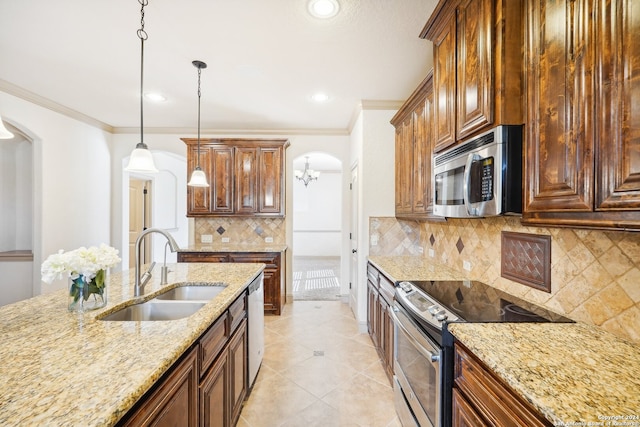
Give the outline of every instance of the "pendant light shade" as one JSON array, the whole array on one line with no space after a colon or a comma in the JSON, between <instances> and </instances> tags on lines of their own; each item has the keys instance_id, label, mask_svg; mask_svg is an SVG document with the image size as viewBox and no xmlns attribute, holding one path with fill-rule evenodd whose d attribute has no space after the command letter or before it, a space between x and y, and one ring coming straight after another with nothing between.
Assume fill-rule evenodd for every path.
<instances>
[{"instance_id":1,"label":"pendant light shade","mask_svg":"<svg viewBox=\"0 0 640 427\"><path fill-rule=\"evenodd\" d=\"M209 187L209 185L207 181L205 173L199 168L196 168L192 173L191 178L188 184L187 185L195 187Z\"/></svg>"},{"instance_id":2,"label":"pendant light shade","mask_svg":"<svg viewBox=\"0 0 640 427\"><path fill-rule=\"evenodd\" d=\"M0 116L0 139L10 139L14 137L14 134L12 133L7 129L2 121L2 119Z\"/></svg>"},{"instance_id":3,"label":"pendant light shade","mask_svg":"<svg viewBox=\"0 0 640 427\"><path fill-rule=\"evenodd\" d=\"M200 87L201 77L201 70L207 67L207 64L201 61L196 60L191 62L198 70L198 120L197 157L197 165L192 173L191 178L187 185L194 187L209 187L205 174L202 170L200 166L200 109L201 91Z\"/></svg>"},{"instance_id":4,"label":"pendant light shade","mask_svg":"<svg viewBox=\"0 0 640 427\"><path fill-rule=\"evenodd\" d=\"M132 152L130 156L129 162L125 170L129 172L154 173L159 172L155 166L152 154L144 142L144 131L143 108L144 94L143 90L144 62L144 43L148 36L144 28L144 7L148 4L148 0L138 0L141 6L141 28L136 32L141 42L140 84L140 141Z\"/></svg>"}]
</instances>

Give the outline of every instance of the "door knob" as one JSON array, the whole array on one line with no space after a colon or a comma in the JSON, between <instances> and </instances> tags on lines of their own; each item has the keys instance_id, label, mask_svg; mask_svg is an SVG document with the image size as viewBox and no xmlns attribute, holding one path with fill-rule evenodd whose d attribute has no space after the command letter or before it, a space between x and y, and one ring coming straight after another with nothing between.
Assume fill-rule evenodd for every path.
<instances>
[{"instance_id":1,"label":"door knob","mask_svg":"<svg viewBox=\"0 0 640 427\"><path fill-rule=\"evenodd\" d=\"M357 249L352 249L352 253L357 253Z\"/></svg>"}]
</instances>

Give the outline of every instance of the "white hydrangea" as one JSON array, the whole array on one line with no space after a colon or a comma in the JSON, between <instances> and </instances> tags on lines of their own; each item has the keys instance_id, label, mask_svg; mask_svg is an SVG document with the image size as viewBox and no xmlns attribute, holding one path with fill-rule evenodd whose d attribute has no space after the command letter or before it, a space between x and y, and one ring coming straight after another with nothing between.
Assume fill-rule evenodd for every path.
<instances>
[{"instance_id":1,"label":"white hydrangea","mask_svg":"<svg viewBox=\"0 0 640 427\"><path fill-rule=\"evenodd\" d=\"M60 279L66 276L72 279L76 279L79 275L83 275L89 281L95 277L98 271L113 267L118 264L121 260L118 256L118 250L103 243L98 247L93 246L89 248L82 247L66 253L62 250L55 254L50 255L43 263L41 267L42 280L47 283L51 283L56 279Z\"/></svg>"}]
</instances>

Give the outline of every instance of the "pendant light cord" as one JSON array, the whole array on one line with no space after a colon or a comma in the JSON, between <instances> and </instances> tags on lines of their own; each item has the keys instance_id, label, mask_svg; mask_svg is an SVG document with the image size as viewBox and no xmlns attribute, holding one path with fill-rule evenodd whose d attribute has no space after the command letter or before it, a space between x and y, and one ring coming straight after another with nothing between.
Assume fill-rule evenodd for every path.
<instances>
[{"instance_id":1,"label":"pendant light cord","mask_svg":"<svg viewBox=\"0 0 640 427\"><path fill-rule=\"evenodd\" d=\"M201 96L201 66L198 66L198 93L197 91L198 97L198 121L197 125L198 129L197 142L197 169L200 169L200 118Z\"/></svg>"},{"instance_id":2,"label":"pendant light cord","mask_svg":"<svg viewBox=\"0 0 640 427\"><path fill-rule=\"evenodd\" d=\"M141 41L141 48L140 71L140 144L139 142L140 148L147 148L145 143L143 139L144 137L143 133L144 125L143 113L144 95L143 89L144 77L144 43L148 36L144 28L145 23L144 20L144 7L148 5L148 0L137 0L141 6L141 28L137 30L137 35Z\"/></svg>"}]
</instances>

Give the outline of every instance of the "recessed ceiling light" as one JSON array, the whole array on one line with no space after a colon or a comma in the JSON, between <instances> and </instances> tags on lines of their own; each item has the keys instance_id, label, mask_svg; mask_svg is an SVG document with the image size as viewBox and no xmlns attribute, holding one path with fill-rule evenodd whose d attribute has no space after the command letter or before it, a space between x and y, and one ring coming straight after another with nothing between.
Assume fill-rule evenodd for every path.
<instances>
[{"instance_id":1,"label":"recessed ceiling light","mask_svg":"<svg viewBox=\"0 0 640 427\"><path fill-rule=\"evenodd\" d=\"M322 103L327 101L329 100L329 96L328 95L324 93L319 92L311 96L311 99L316 102L318 103Z\"/></svg>"},{"instance_id":2,"label":"recessed ceiling light","mask_svg":"<svg viewBox=\"0 0 640 427\"><path fill-rule=\"evenodd\" d=\"M167 98L163 95L159 93L145 93L144 95L146 99L147 99L154 102L162 102L166 101Z\"/></svg>"},{"instance_id":3,"label":"recessed ceiling light","mask_svg":"<svg viewBox=\"0 0 640 427\"><path fill-rule=\"evenodd\" d=\"M309 0L308 7L309 13L316 18L320 18L325 19L330 18L334 16L339 12L340 6L337 0Z\"/></svg>"}]
</instances>

